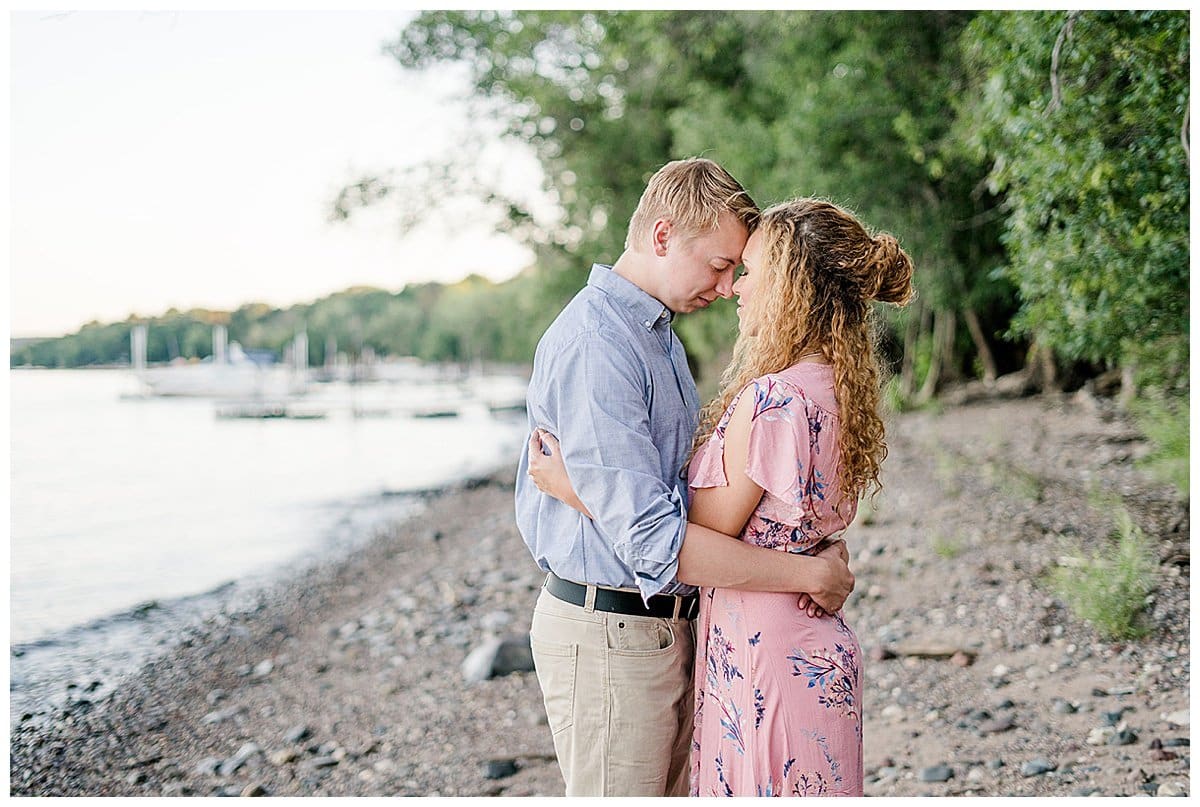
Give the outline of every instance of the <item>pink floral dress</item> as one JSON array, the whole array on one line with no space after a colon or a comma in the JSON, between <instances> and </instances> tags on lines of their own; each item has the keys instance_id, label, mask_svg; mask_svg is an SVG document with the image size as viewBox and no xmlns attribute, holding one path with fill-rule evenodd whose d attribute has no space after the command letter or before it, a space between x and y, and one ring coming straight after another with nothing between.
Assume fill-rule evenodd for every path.
<instances>
[{"instance_id":1,"label":"pink floral dress","mask_svg":"<svg viewBox=\"0 0 1200 807\"><path fill-rule=\"evenodd\" d=\"M798 795L803 796L863 795L861 650L857 638L840 613L813 619L799 608L797 595L704 588L701 592L695 677L695 719L692 752L691 795L706 796ZM694 489L727 485L723 467L724 429L738 400L746 393L755 397L746 474L765 491L742 534L741 540L783 552L806 553L829 536L846 528L856 512L857 501L844 501L839 493L838 420L831 366L799 363L782 372L757 379L741 391L689 468L689 486Z\"/></svg>"}]
</instances>

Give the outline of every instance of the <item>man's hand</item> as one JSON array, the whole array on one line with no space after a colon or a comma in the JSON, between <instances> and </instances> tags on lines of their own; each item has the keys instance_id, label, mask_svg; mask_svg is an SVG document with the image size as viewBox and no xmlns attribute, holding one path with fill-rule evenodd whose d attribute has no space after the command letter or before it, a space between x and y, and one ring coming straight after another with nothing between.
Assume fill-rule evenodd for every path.
<instances>
[{"instance_id":1,"label":"man's hand","mask_svg":"<svg viewBox=\"0 0 1200 807\"><path fill-rule=\"evenodd\" d=\"M801 593L798 600L798 606L813 618L820 618L829 613L836 613L854 588L855 580L848 567L849 554L844 540L840 539L829 543L812 557L824 559L829 565L816 577L824 586L824 590Z\"/></svg>"}]
</instances>

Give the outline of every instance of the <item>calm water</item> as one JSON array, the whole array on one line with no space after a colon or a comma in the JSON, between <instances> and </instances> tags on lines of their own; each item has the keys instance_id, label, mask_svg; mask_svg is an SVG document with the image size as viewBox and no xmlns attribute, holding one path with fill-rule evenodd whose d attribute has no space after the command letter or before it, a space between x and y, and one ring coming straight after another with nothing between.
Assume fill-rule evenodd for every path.
<instances>
[{"instance_id":1,"label":"calm water","mask_svg":"<svg viewBox=\"0 0 1200 807\"><path fill-rule=\"evenodd\" d=\"M11 690L14 696L55 677L85 674L61 660L77 654L76 664L109 665L128 643L128 634L150 634L156 620L170 629L211 605L209 593L236 580L261 579L284 568L369 538L373 525L418 507L410 497L382 495L438 485L514 462L525 428L523 416L493 417L481 406L456 418L350 417L348 400L404 395L434 402L454 396L454 389L424 386L417 389L321 387L311 405L332 407L325 420L223 420L215 417L215 402L203 400L121 400L137 387L126 371L39 371L11 370L11 547L10 642L13 646Z\"/></svg>"}]
</instances>

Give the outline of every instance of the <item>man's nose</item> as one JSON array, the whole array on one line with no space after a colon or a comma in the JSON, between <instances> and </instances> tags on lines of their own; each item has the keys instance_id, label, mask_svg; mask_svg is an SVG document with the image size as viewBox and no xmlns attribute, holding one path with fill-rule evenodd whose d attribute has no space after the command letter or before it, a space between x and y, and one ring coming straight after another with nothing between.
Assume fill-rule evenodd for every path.
<instances>
[{"instance_id":1,"label":"man's nose","mask_svg":"<svg viewBox=\"0 0 1200 807\"><path fill-rule=\"evenodd\" d=\"M733 272L723 273L716 285L715 290L718 295L725 299L730 299L733 295L733 287L734 283Z\"/></svg>"}]
</instances>

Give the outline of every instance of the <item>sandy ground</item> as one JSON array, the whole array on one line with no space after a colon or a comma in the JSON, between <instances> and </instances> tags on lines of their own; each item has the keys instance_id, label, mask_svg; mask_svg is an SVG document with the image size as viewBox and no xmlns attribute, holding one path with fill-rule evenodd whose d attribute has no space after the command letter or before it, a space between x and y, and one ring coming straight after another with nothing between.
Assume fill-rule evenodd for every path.
<instances>
[{"instance_id":1,"label":"sandy ground","mask_svg":"<svg viewBox=\"0 0 1200 807\"><path fill-rule=\"evenodd\" d=\"M1041 397L908 414L892 422L884 492L848 533L858 585L844 612L864 645L867 795L1129 795L1189 792L1189 525L1187 504L1136 468L1147 447L1105 400ZM189 631L176 647L96 703L88 702L88 681L76 682L72 704L47 722L19 721L11 736L10 781L13 795L554 795L563 793L535 676L522 672L468 685L460 668L467 653L490 637L524 634L541 579L514 527L510 471L429 496L420 515L380 533L364 549L266 589L248 611L218 615ZM1097 545L1112 531L1111 507L1101 497L1119 498L1161 549L1157 586L1146 615L1153 632L1138 642L1104 643L1051 593L1044 576L1074 544Z\"/></svg>"}]
</instances>

